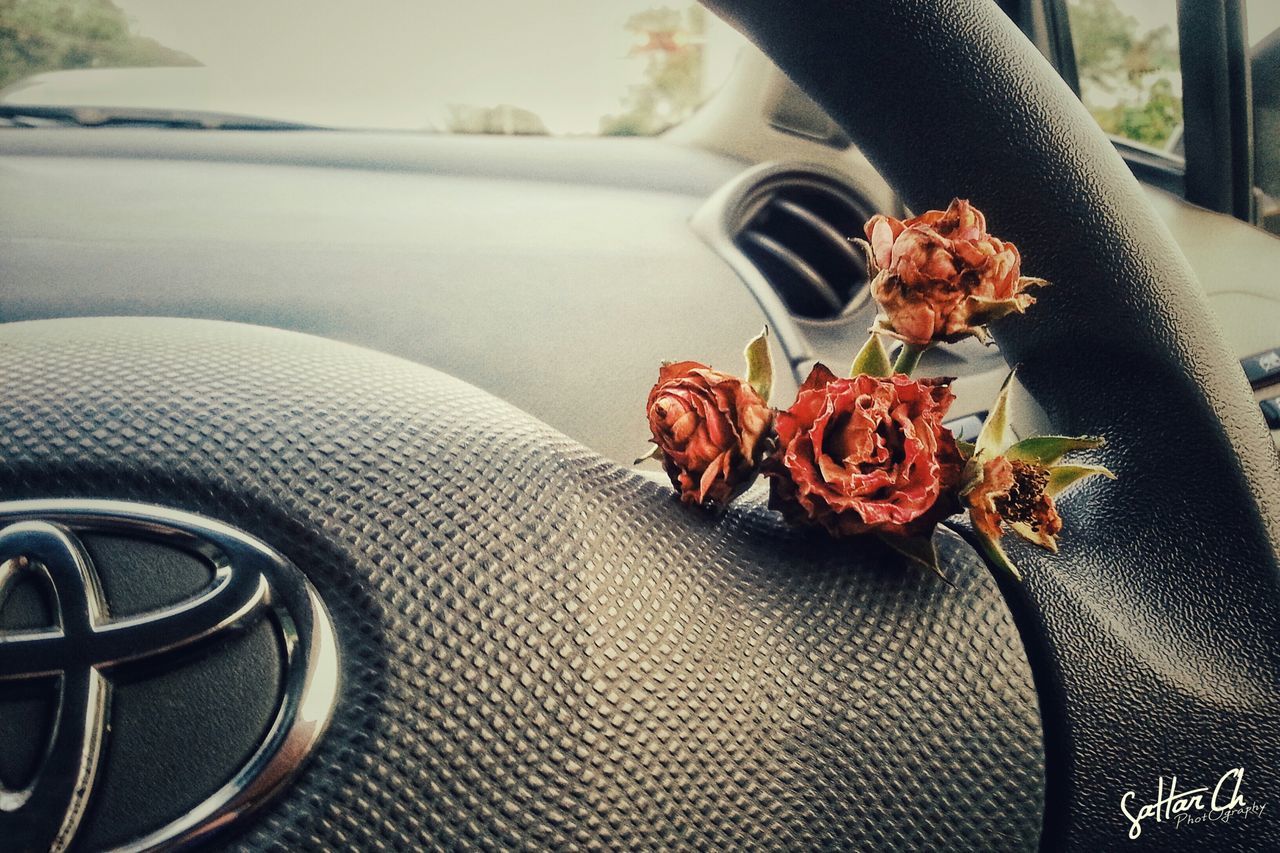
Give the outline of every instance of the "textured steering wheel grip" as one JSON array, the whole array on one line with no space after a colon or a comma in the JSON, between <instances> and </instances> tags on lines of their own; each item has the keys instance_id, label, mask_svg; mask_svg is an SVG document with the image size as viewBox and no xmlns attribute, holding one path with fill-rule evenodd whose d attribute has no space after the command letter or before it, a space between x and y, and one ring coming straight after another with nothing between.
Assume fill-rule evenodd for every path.
<instances>
[{"instance_id":1,"label":"textured steering wheel grip","mask_svg":"<svg viewBox=\"0 0 1280 853\"><path fill-rule=\"evenodd\" d=\"M1121 478L1115 483L1090 483L1086 497L1068 501L1062 554L1056 558L1013 545L1028 582L1006 588L1036 673L1046 734L1047 776L1046 847L1074 849L1280 850L1280 819L1214 821L1128 840L1119 798L1132 789L1150 803L1159 777L1176 773L1184 786L1211 785L1229 768L1245 767L1247 796L1280 810L1280 464L1251 393L1190 268L1114 148L1063 81L994 3L971 0L791 0L784 15L774 0L712 0L707 4L760 44L789 76L829 111L914 210L943 206L953 196L968 197L986 213L994 231L1021 247L1026 273L1052 280L1026 318L1010 318L994 328L1004 354L1060 433L1105 435L1110 444L1100 456Z\"/></svg>"},{"instance_id":2,"label":"textured steering wheel grip","mask_svg":"<svg viewBox=\"0 0 1280 853\"><path fill-rule=\"evenodd\" d=\"M82 319L0 325L0 492L6 499L90 496L154 503L198 513L239 527L275 547L308 575L333 615L342 662L340 699L332 727L300 779L234 842L244 849L726 849L1032 849L1039 838L1043 800L1041 731L1030 669L1001 593L970 547L949 533L940 547L954 590L878 549L794 535L750 502L720 520L680 507L667 487L617 466L482 391L418 365L335 342L276 330L190 320Z\"/></svg>"}]
</instances>

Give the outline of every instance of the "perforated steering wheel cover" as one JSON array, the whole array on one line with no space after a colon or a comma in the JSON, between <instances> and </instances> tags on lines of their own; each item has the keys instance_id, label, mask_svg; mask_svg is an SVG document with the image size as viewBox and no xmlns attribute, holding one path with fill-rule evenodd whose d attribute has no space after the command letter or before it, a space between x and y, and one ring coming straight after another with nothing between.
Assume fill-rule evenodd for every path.
<instances>
[{"instance_id":1,"label":"perforated steering wheel cover","mask_svg":"<svg viewBox=\"0 0 1280 853\"><path fill-rule=\"evenodd\" d=\"M423 367L350 346L275 330L187 320L97 319L23 323L0 326L0 494L13 498L85 496L143 501L193 511L240 527L276 547L309 575L333 615L341 648L343 690L333 727L303 777L239 839L245 849L496 848L773 848L1025 850L1036 846L1042 809L1042 740L1029 668L1002 596L972 551L952 534L941 537L943 560L957 588L903 567L882 551L792 535L759 506L745 505L720 521L679 507L664 486L612 464L486 393Z\"/></svg>"}]
</instances>

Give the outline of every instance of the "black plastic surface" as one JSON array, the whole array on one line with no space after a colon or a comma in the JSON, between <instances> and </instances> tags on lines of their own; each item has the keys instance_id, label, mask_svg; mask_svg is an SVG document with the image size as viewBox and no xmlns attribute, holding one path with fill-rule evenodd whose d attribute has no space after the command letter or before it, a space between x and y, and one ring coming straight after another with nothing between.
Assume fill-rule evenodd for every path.
<instances>
[{"instance_id":1,"label":"black plastic surface","mask_svg":"<svg viewBox=\"0 0 1280 853\"><path fill-rule=\"evenodd\" d=\"M269 620L262 620L248 631L160 673L140 671L114 677L111 699L111 727L94 796L74 844L77 851L101 851L141 836L177 818L215 793L244 765L262 741L277 710L282 663L276 630Z\"/></svg>"},{"instance_id":2,"label":"black plastic surface","mask_svg":"<svg viewBox=\"0 0 1280 853\"><path fill-rule=\"evenodd\" d=\"M1273 348L1249 356L1241 360L1241 364L1247 378L1254 388L1272 384L1280 379L1280 348Z\"/></svg>"},{"instance_id":3,"label":"black plastic surface","mask_svg":"<svg viewBox=\"0 0 1280 853\"><path fill-rule=\"evenodd\" d=\"M1024 850L1035 847L1041 819L1041 736L1029 668L1000 593L974 553L953 534L942 537L943 562L957 587L904 567L884 549L793 534L758 504L743 504L721 521L680 506L667 487L606 460L483 392L434 371L367 350L285 332L197 321L88 319L4 325L0 330L0 494L10 497L89 495L160 503L226 521L273 545L310 576L333 616L342 653L342 696L332 727L304 774L239 840L245 850L458 848Z\"/></svg>"}]
</instances>

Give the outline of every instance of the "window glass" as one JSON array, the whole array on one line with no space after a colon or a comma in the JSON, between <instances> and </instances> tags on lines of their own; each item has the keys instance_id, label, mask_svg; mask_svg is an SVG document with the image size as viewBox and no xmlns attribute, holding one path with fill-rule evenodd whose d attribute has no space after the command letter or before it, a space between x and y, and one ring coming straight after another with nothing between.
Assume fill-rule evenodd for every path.
<instances>
[{"instance_id":1,"label":"window glass","mask_svg":"<svg viewBox=\"0 0 1280 853\"><path fill-rule=\"evenodd\" d=\"M727 78L743 38L693 0L219 0L0 0L0 103L15 105L199 111L338 127L497 134L653 135L684 120Z\"/></svg>"},{"instance_id":2,"label":"window glass","mask_svg":"<svg viewBox=\"0 0 1280 853\"><path fill-rule=\"evenodd\" d=\"M1106 133L1138 145L1180 157L1182 121L1182 87L1178 50L1176 0L1068 0L1067 8L1080 85L1082 101Z\"/></svg>"},{"instance_id":3,"label":"window glass","mask_svg":"<svg viewBox=\"0 0 1280 853\"><path fill-rule=\"evenodd\" d=\"M1246 10L1253 96L1253 127L1255 199L1258 223L1273 233L1280 233L1280 4L1270 0L1248 0Z\"/></svg>"}]
</instances>

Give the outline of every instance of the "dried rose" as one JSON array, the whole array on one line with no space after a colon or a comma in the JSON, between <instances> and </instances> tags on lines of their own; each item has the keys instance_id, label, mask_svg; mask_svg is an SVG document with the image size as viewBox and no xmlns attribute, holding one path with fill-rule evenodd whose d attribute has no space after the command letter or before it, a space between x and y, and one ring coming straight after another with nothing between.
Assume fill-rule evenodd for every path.
<instances>
[{"instance_id":1,"label":"dried rose","mask_svg":"<svg viewBox=\"0 0 1280 853\"><path fill-rule=\"evenodd\" d=\"M1020 276L1021 258L1016 246L988 234L984 215L966 200L954 199L945 211L932 210L905 221L878 214L865 223L866 247L873 277L871 291L881 310L875 329L919 348L939 341L954 342L970 335L986 340L985 324L1011 313L1022 313L1036 300L1026 291L1030 286L1047 284L1043 280Z\"/></svg>"},{"instance_id":2,"label":"dried rose","mask_svg":"<svg viewBox=\"0 0 1280 853\"><path fill-rule=\"evenodd\" d=\"M941 422L953 398L946 379L913 380L903 375L877 376L862 373L842 380L821 364L814 367L791 408L776 415L778 448L762 469L771 480L771 505L793 523L820 525L839 537L873 532L900 549L905 539L921 540L931 554L928 538L937 522L956 510L955 493L964 463L950 431ZM936 561L909 554L936 569Z\"/></svg>"},{"instance_id":3,"label":"dried rose","mask_svg":"<svg viewBox=\"0 0 1280 853\"><path fill-rule=\"evenodd\" d=\"M1008 400L1012 377L1011 373L986 420L966 467L960 493L978 538L989 558L1019 579L1020 575L999 543L1006 526L1019 536L1053 552L1057 552L1057 539L1064 526L1054 499L1066 488L1091 476L1100 475L1114 479L1114 475L1102 466L1061 463L1062 458L1069 452L1102 447L1105 441L1099 437L1035 436L1015 442L1008 421Z\"/></svg>"},{"instance_id":4,"label":"dried rose","mask_svg":"<svg viewBox=\"0 0 1280 853\"><path fill-rule=\"evenodd\" d=\"M767 404L771 374L766 337L764 333L747 346L748 382L691 360L663 365L647 400L647 415L655 450L683 503L724 508L753 482L769 437L774 414Z\"/></svg>"}]
</instances>

